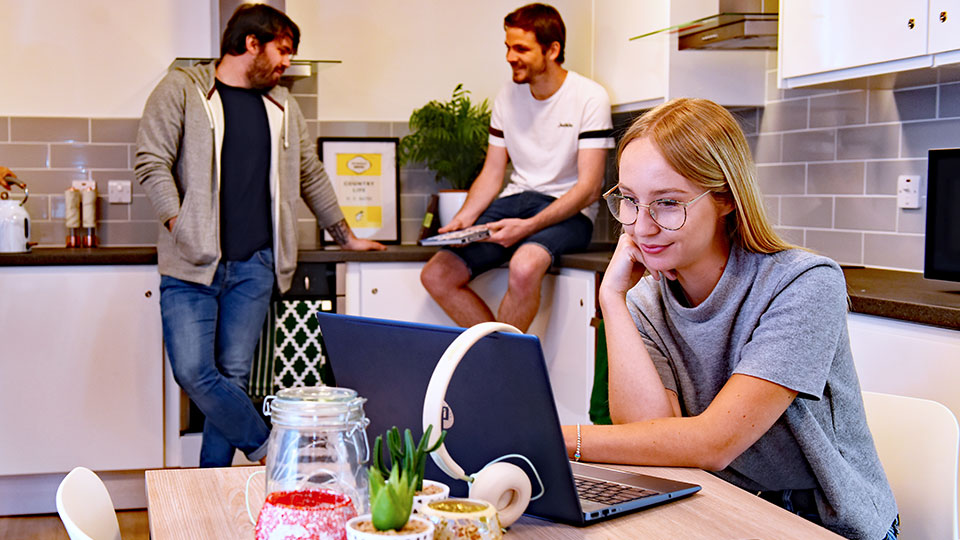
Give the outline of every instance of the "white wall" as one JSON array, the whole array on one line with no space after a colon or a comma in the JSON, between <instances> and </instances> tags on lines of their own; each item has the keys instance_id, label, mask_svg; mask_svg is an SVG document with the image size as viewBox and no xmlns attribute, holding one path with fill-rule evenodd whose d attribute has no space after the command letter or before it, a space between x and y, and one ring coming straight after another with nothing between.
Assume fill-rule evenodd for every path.
<instances>
[{"instance_id":1,"label":"white wall","mask_svg":"<svg viewBox=\"0 0 960 540\"><path fill-rule=\"evenodd\" d=\"M342 64L319 68L319 120L406 121L411 111L432 99L447 97L459 81L478 99L491 98L510 75L504 57L502 18L525 0L286 0L287 11L303 31L299 59L342 59ZM0 17L4 30L0 32L1 116L140 117L145 99L176 56L213 56L211 33L211 2L204 0L0 0ZM592 70L592 0L553 0L567 26L567 62L564 66L589 76Z\"/></svg>"},{"instance_id":2,"label":"white wall","mask_svg":"<svg viewBox=\"0 0 960 540\"><path fill-rule=\"evenodd\" d=\"M210 56L210 3L194 0L82 0L0 0L0 52L0 116L139 117L148 93L160 79L173 59L178 56Z\"/></svg>"}]
</instances>

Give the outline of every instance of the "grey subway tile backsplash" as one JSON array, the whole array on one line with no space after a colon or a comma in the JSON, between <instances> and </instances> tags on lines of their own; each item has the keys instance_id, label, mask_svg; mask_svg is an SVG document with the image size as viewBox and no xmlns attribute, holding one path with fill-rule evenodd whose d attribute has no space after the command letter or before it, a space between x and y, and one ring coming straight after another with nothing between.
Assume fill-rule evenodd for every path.
<instances>
[{"instance_id":1,"label":"grey subway tile backsplash","mask_svg":"<svg viewBox=\"0 0 960 540\"><path fill-rule=\"evenodd\" d=\"M895 124L880 125L860 127L840 128L837 133L837 159L866 159L895 158L899 157L900 126Z\"/></svg>"},{"instance_id":2,"label":"grey subway tile backsplash","mask_svg":"<svg viewBox=\"0 0 960 540\"><path fill-rule=\"evenodd\" d=\"M24 207L32 220L46 220L50 219L50 196L46 195L40 195L30 194Z\"/></svg>"},{"instance_id":3,"label":"grey subway tile backsplash","mask_svg":"<svg viewBox=\"0 0 960 540\"><path fill-rule=\"evenodd\" d=\"M791 194L805 194L805 187L806 165L802 164L789 164L785 165L757 165L758 182L762 193L766 195Z\"/></svg>"},{"instance_id":4,"label":"grey subway tile backsplash","mask_svg":"<svg viewBox=\"0 0 960 540\"><path fill-rule=\"evenodd\" d=\"M776 163L781 161L781 147L783 135L777 134L761 134L756 136L747 136L746 138L756 163Z\"/></svg>"},{"instance_id":5,"label":"grey subway tile backsplash","mask_svg":"<svg viewBox=\"0 0 960 540\"><path fill-rule=\"evenodd\" d=\"M815 97L810 97L810 117L809 124L811 128L832 127L865 123L866 116L867 96L865 91L855 91Z\"/></svg>"},{"instance_id":6,"label":"grey subway tile backsplash","mask_svg":"<svg viewBox=\"0 0 960 540\"><path fill-rule=\"evenodd\" d=\"M23 174L17 171L23 168L44 168L48 166L49 154L49 149L48 145L40 144L16 143L0 143L0 163L7 167L11 168L19 177L23 178Z\"/></svg>"},{"instance_id":7,"label":"grey subway tile backsplash","mask_svg":"<svg viewBox=\"0 0 960 540\"><path fill-rule=\"evenodd\" d=\"M136 141L139 119L91 119L91 142L98 143L125 143L134 144Z\"/></svg>"},{"instance_id":8,"label":"grey subway tile backsplash","mask_svg":"<svg viewBox=\"0 0 960 540\"><path fill-rule=\"evenodd\" d=\"M833 197L786 196L781 198L780 209L780 223L785 226L804 227L831 228L833 224Z\"/></svg>"},{"instance_id":9,"label":"grey subway tile backsplash","mask_svg":"<svg viewBox=\"0 0 960 540\"><path fill-rule=\"evenodd\" d=\"M782 238L788 242L798 246L804 246L804 242L805 230L801 228L783 227L775 227L774 229L778 234Z\"/></svg>"},{"instance_id":10,"label":"grey subway tile backsplash","mask_svg":"<svg viewBox=\"0 0 960 540\"><path fill-rule=\"evenodd\" d=\"M129 204L111 204L107 197L101 195L107 193L104 189L97 198L96 214L98 222L107 221L130 221L130 215Z\"/></svg>"},{"instance_id":11,"label":"grey subway tile backsplash","mask_svg":"<svg viewBox=\"0 0 960 540\"><path fill-rule=\"evenodd\" d=\"M783 133L783 149L782 162L790 162L831 161L835 159L836 151L836 130L817 130L811 131Z\"/></svg>"},{"instance_id":12,"label":"grey subway tile backsplash","mask_svg":"<svg viewBox=\"0 0 960 540\"><path fill-rule=\"evenodd\" d=\"M955 117L960 116L960 83L954 84L944 84L939 87L939 104L938 115L940 118Z\"/></svg>"},{"instance_id":13,"label":"grey subway tile backsplash","mask_svg":"<svg viewBox=\"0 0 960 540\"><path fill-rule=\"evenodd\" d=\"M50 144L51 157L50 161L51 167L72 168L108 168L125 169L130 167L129 147L125 145L62 144Z\"/></svg>"},{"instance_id":14,"label":"grey subway tile backsplash","mask_svg":"<svg viewBox=\"0 0 960 540\"><path fill-rule=\"evenodd\" d=\"M768 103L761 114L760 132L776 132L803 129L807 128L809 100L804 99L795 99Z\"/></svg>"},{"instance_id":15,"label":"grey subway tile backsplash","mask_svg":"<svg viewBox=\"0 0 960 540\"><path fill-rule=\"evenodd\" d=\"M847 232L828 230L811 230L806 231L806 242L805 247L828 257L842 264L862 264L862 256L863 234L858 232Z\"/></svg>"},{"instance_id":16,"label":"grey subway tile backsplash","mask_svg":"<svg viewBox=\"0 0 960 540\"><path fill-rule=\"evenodd\" d=\"M47 221L31 220L31 241L43 245L62 246L65 244L66 232L63 219L56 221Z\"/></svg>"},{"instance_id":17,"label":"grey subway tile backsplash","mask_svg":"<svg viewBox=\"0 0 960 540\"><path fill-rule=\"evenodd\" d=\"M48 118L34 117L16 117L11 119L10 131L11 141L30 142L89 142L89 120L85 118L62 118L52 117Z\"/></svg>"},{"instance_id":18,"label":"grey subway tile backsplash","mask_svg":"<svg viewBox=\"0 0 960 540\"><path fill-rule=\"evenodd\" d=\"M154 209L148 198L144 195L135 195L131 198L130 211L130 219L144 221L154 220L158 219Z\"/></svg>"},{"instance_id":19,"label":"grey subway tile backsplash","mask_svg":"<svg viewBox=\"0 0 960 540\"><path fill-rule=\"evenodd\" d=\"M949 120L940 120L905 123L902 127L902 144L901 153L902 157L927 157L928 149L960 147L960 119L951 119Z\"/></svg>"},{"instance_id":20,"label":"grey subway tile backsplash","mask_svg":"<svg viewBox=\"0 0 960 540\"><path fill-rule=\"evenodd\" d=\"M865 177L866 182L865 191L867 195L897 195L897 183L899 175L921 175L921 186L925 185L927 170L927 159L913 159L911 160L877 161L867 161Z\"/></svg>"},{"instance_id":21,"label":"grey subway tile backsplash","mask_svg":"<svg viewBox=\"0 0 960 540\"><path fill-rule=\"evenodd\" d=\"M119 221L98 224L97 232L101 245L125 246L146 245L155 245L159 228L156 221Z\"/></svg>"},{"instance_id":22,"label":"grey subway tile backsplash","mask_svg":"<svg viewBox=\"0 0 960 540\"><path fill-rule=\"evenodd\" d=\"M320 137L391 137L391 122L354 122L332 121L319 121Z\"/></svg>"},{"instance_id":23,"label":"grey subway tile backsplash","mask_svg":"<svg viewBox=\"0 0 960 540\"><path fill-rule=\"evenodd\" d=\"M864 162L831 162L829 163L812 163L807 166L807 194L862 194L864 190Z\"/></svg>"},{"instance_id":24,"label":"grey subway tile backsplash","mask_svg":"<svg viewBox=\"0 0 960 540\"><path fill-rule=\"evenodd\" d=\"M32 193L62 194L63 191L70 188L73 180L86 180L90 179L86 171L79 169L20 169L10 165L21 180L27 184ZM0 164L5 162L0 156Z\"/></svg>"},{"instance_id":25,"label":"grey subway tile backsplash","mask_svg":"<svg viewBox=\"0 0 960 540\"><path fill-rule=\"evenodd\" d=\"M835 201L835 223L834 228L839 229L871 230L882 231L896 231L896 205L897 201L895 197L838 197Z\"/></svg>"},{"instance_id":26,"label":"grey subway tile backsplash","mask_svg":"<svg viewBox=\"0 0 960 540\"><path fill-rule=\"evenodd\" d=\"M921 196L921 207L917 209L898 209L897 232L902 233L925 234L926 216L925 210L926 206L926 198Z\"/></svg>"},{"instance_id":27,"label":"grey subway tile backsplash","mask_svg":"<svg viewBox=\"0 0 960 540\"><path fill-rule=\"evenodd\" d=\"M780 216L780 197L773 197L767 196L763 198L764 202L764 207L771 224L777 225L779 224Z\"/></svg>"},{"instance_id":28,"label":"grey subway tile backsplash","mask_svg":"<svg viewBox=\"0 0 960 540\"><path fill-rule=\"evenodd\" d=\"M923 235L907 235L867 233L864 236L864 265L905 269L918 271L923 269L924 239Z\"/></svg>"},{"instance_id":29,"label":"grey subway tile backsplash","mask_svg":"<svg viewBox=\"0 0 960 540\"><path fill-rule=\"evenodd\" d=\"M937 90L935 86L921 88L892 91L888 90L871 90L869 96L869 110L868 117L870 123L891 122L898 122L933 118L937 116Z\"/></svg>"}]
</instances>

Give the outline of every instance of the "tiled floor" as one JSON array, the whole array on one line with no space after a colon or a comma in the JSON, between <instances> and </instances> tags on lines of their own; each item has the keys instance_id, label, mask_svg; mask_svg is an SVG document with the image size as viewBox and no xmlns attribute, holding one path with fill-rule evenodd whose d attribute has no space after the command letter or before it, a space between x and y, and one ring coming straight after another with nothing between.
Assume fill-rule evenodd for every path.
<instances>
[{"instance_id":1,"label":"tiled floor","mask_svg":"<svg viewBox=\"0 0 960 540\"><path fill-rule=\"evenodd\" d=\"M0 538L7 540L70 540L57 514L48 514L46 515L0 517ZM149 534L147 512L143 510L117 511L121 534L123 540L148 540Z\"/></svg>"}]
</instances>

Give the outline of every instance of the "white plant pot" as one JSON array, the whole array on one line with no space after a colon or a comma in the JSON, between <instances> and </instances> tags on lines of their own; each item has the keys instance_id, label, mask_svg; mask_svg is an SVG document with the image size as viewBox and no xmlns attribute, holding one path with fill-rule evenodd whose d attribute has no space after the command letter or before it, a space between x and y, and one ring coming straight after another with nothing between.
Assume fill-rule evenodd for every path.
<instances>
[{"instance_id":1,"label":"white plant pot","mask_svg":"<svg viewBox=\"0 0 960 540\"><path fill-rule=\"evenodd\" d=\"M462 207L466 199L468 191L464 190L441 190L438 194L439 198L438 203L438 210L440 226L444 226L450 222L456 214Z\"/></svg>"},{"instance_id":2,"label":"white plant pot","mask_svg":"<svg viewBox=\"0 0 960 540\"><path fill-rule=\"evenodd\" d=\"M413 502L413 512L419 512L419 508L423 505L438 500L449 498L450 489L447 485L440 482L424 479L423 482L424 489L429 485L441 487L441 491L435 494L415 495Z\"/></svg>"},{"instance_id":3,"label":"white plant pot","mask_svg":"<svg viewBox=\"0 0 960 540\"><path fill-rule=\"evenodd\" d=\"M387 538L394 540L433 540L434 536L435 526L431 521L412 514L408 520L420 522L428 527L420 533L400 534L395 531L390 531L389 535L363 531L356 529L355 526L359 522L371 520L371 514L365 514L351 519L346 524L346 534L347 540L383 540Z\"/></svg>"}]
</instances>

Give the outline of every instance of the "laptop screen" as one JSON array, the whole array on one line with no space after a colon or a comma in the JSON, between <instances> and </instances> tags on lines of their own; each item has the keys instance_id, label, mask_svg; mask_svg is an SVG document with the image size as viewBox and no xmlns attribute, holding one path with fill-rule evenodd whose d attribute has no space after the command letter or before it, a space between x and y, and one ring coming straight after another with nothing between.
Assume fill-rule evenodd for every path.
<instances>
[{"instance_id":1,"label":"laptop screen","mask_svg":"<svg viewBox=\"0 0 960 540\"><path fill-rule=\"evenodd\" d=\"M476 473L492 460L508 454L522 454L532 461L545 485L546 494L529 505L527 512L548 519L569 520L580 513L548 376L539 341L535 336L496 333L479 340L462 359L447 389L443 429L447 431L446 447L453 458L468 474ZM338 386L354 389L367 400L364 411L370 422L367 433L371 441L390 427L410 428L416 441L420 439L424 395L435 365L447 347L463 330L456 328L318 313L326 354ZM428 459L425 477L450 485L452 496L467 496L467 483L451 479ZM528 465L520 459L510 459L529 474L536 494L539 490Z\"/></svg>"}]
</instances>

